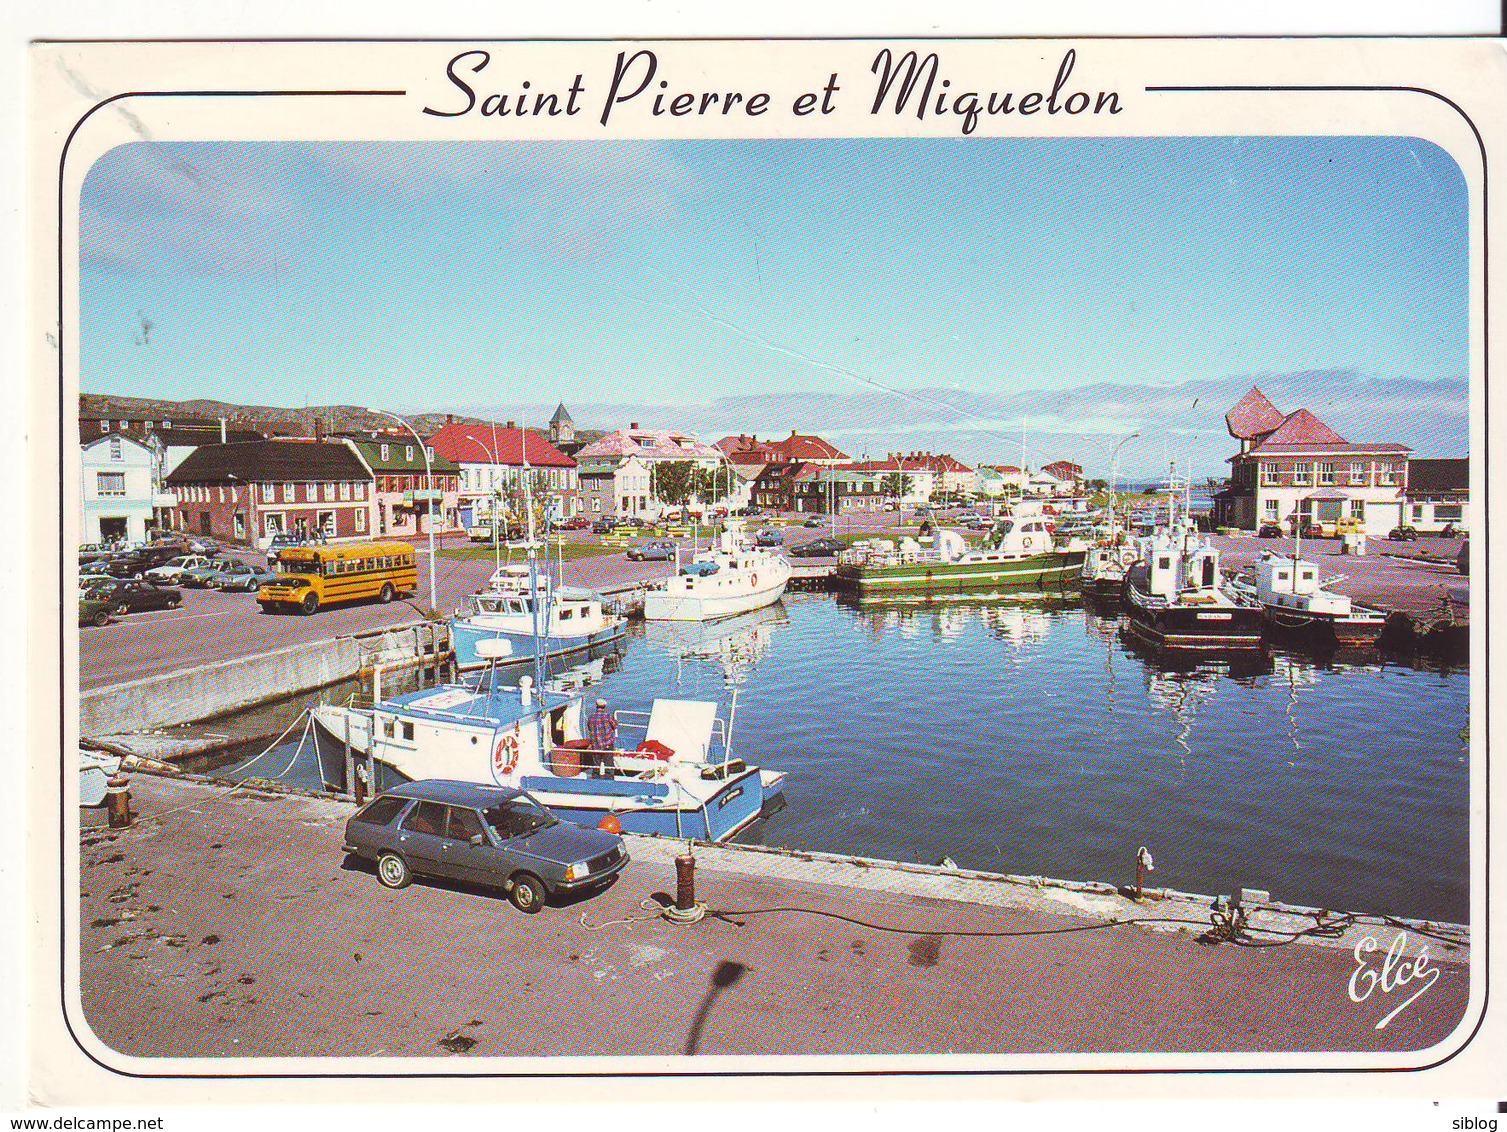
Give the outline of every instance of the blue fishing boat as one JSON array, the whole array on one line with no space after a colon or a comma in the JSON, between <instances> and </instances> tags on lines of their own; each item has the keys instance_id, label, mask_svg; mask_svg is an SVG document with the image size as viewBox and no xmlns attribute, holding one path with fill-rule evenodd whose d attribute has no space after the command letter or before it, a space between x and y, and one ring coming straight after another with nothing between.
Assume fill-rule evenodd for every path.
<instances>
[{"instance_id":1,"label":"blue fishing boat","mask_svg":"<svg viewBox=\"0 0 1507 1132\"><path fill-rule=\"evenodd\" d=\"M470 596L449 623L458 670L467 671L532 664L538 655L548 660L586 654L619 641L626 635L626 619L610 611L601 596L584 588L551 585L547 576L528 566L507 566L493 575L489 589ZM510 646L505 656L482 656L481 643L504 641Z\"/></svg>"}]
</instances>

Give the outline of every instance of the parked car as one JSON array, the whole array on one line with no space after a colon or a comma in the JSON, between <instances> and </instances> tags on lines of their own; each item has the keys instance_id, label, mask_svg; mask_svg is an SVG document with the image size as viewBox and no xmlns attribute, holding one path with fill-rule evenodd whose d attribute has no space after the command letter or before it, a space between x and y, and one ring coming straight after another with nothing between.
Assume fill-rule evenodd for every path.
<instances>
[{"instance_id":1,"label":"parked car","mask_svg":"<svg viewBox=\"0 0 1507 1132\"><path fill-rule=\"evenodd\" d=\"M152 568L146 571L143 576L145 580L154 585L173 584L181 584L184 573L193 569L202 568L217 569L221 563L204 555L189 554L176 557L163 565Z\"/></svg>"},{"instance_id":2,"label":"parked car","mask_svg":"<svg viewBox=\"0 0 1507 1132\"><path fill-rule=\"evenodd\" d=\"M784 536L780 531L772 527L766 527L759 531L755 540L757 547L772 547L784 545Z\"/></svg>"},{"instance_id":3,"label":"parked car","mask_svg":"<svg viewBox=\"0 0 1507 1132\"><path fill-rule=\"evenodd\" d=\"M1469 575L1469 540L1467 537L1462 543L1456 559L1457 570L1462 575Z\"/></svg>"},{"instance_id":4,"label":"parked car","mask_svg":"<svg viewBox=\"0 0 1507 1132\"><path fill-rule=\"evenodd\" d=\"M820 528L825 525L826 521L821 516L813 515L803 521L802 526L806 528Z\"/></svg>"},{"instance_id":5,"label":"parked car","mask_svg":"<svg viewBox=\"0 0 1507 1132\"><path fill-rule=\"evenodd\" d=\"M113 612L121 615L156 609L176 609L182 604L182 593L177 589L157 587L138 580L130 579L102 583L85 591L85 595L108 603Z\"/></svg>"},{"instance_id":6,"label":"parked car","mask_svg":"<svg viewBox=\"0 0 1507 1132\"><path fill-rule=\"evenodd\" d=\"M584 515L576 515L564 521L561 525L561 529L566 530L589 530L593 525L590 519Z\"/></svg>"},{"instance_id":7,"label":"parked car","mask_svg":"<svg viewBox=\"0 0 1507 1132\"><path fill-rule=\"evenodd\" d=\"M134 555L116 556L94 565L96 570L117 579L138 579L143 577L146 570L152 566L149 562Z\"/></svg>"},{"instance_id":8,"label":"parked car","mask_svg":"<svg viewBox=\"0 0 1507 1132\"><path fill-rule=\"evenodd\" d=\"M1407 525L1403 525L1395 527L1388 533L1387 538L1394 541L1415 541L1418 537L1418 533L1416 529Z\"/></svg>"},{"instance_id":9,"label":"parked car","mask_svg":"<svg viewBox=\"0 0 1507 1132\"><path fill-rule=\"evenodd\" d=\"M593 533L602 534L608 534L613 532L618 525L616 520L611 517L603 517L594 521L591 525L591 529Z\"/></svg>"},{"instance_id":10,"label":"parked car","mask_svg":"<svg viewBox=\"0 0 1507 1132\"><path fill-rule=\"evenodd\" d=\"M641 517L631 515L618 518L617 525L631 527L637 529L650 525Z\"/></svg>"},{"instance_id":11,"label":"parked car","mask_svg":"<svg viewBox=\"0 0 1507 1132\"><path fill-rule=\"evenodd\" d=\"M79 626L92 625L102 627L111 621L112 606L109 601L86 591L79 595Z\"/></svg>"},{"instance_id":12,"label":"parked car","mask_svg":"<svg viewBox=\"0 0 1507 1132\"><path fill-rule=\"evenodd\" d=\"M1279 523L1272 521L1267 521L1260 524L1257 533L1258 537L1263 538L1279 538L1284 536L1284 532L1282 527Z\"/></svg>"},{"instance_id":13,"label":"parked car","mask_svg":"<svg viewBox=\"0 0 1507 1132\"><path fill-rule=\"evenodd\" d=\"M676 543L666 540L652 540L641 545L631 547L625 552L628 560L637 561L657 560L670 561L675 559L677 551Z\"/></svg>"},{"instance_id":14,"label":"parked car","mask_svg":"<svg viewBox=\"0 0 1507 1132\"><path fill-rule=\"evenodd\" d=\"M830 537L826 537L794 546L787 552L794 557L834 557L845 549L845 545L841 540Z\"/></svg>"},{"instance_id":15,"label":"parked car","mask_svg":"<svg viewBox=\"0 0 1507 1132\"><path fill-rule=\"evenodd\" d=\"M238 560L231 559L222 562L217 570L206 578L204 583L205 587L228 592L235 591L258 592L264 584L279 579L279 574L272 570L254 566Z\"/></svg>"},{"instance_id":16,"label":"parked car","mask_svg":"<svg viewBox=\"0 0 1507 1132\"><path fill-rule=\"evenodd\" d=\"M527 913L539 912L549 895L606 887L628 863L628 854L619 835L563 822L523 790L448 780L423 780L403 784L379 796L352 816L345 825L344 848L349 855L375 863L377 879L386 887L400 889L409 885L417 874L501 887L515 906Z\"/></svg>"},{"instance_id":17,"label":"parked car","mask_svg":"<svg viewBox=\"0 0 1507 1132\"><path fill-rule=\"evenodd\" d=\"M188 539L188 550L192 553L213 557L221 553L223 548L217 541L207 536L199 536Z\"/></svg>"},{"instance_id":18,"label":"parked car","mask_svg":"<svg viewBox=\"0 0 1507 1132\"><path fill-rule=\"evenodd\" d=\"M208 588L210 579L219 572L223 562L206 559L205 564L180 570L175 580L177 585L187 588Z\"/></svg>"},{"instance_id":19,"label":"parked car","mask_svg":"<svg viewBox=\"0 0 1507 1132\"><path fill-rule=\"evenodd\" d=\"M267 545L267 562L269 566L276 566L281 551L306 544L306 539L298 534L289 532L278 532L272 536Z\"/></svg>"}]
</instances>

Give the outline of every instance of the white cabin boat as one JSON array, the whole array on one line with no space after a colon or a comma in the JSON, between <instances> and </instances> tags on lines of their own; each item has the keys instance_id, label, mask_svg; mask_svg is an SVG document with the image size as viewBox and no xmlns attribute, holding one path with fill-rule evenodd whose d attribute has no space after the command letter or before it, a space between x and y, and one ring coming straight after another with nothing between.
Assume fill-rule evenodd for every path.
<instances>
[{"instance_id":1,"label":"white cabin boat","mask_svg":"<svg viewBox=\"0 0 1507 1132\"><path fill-rule=\"evenodd\" d=\"M644 616L647 621L702 621L738 614L774 604L783 594L791 576L791 565L781 554L748 545L741 521L729 519L714 548L695 554L691 562L683 565L675 575L656 583L645 592Z\"/></svg>"},{"instance_id":2,"label":"white cabin boat","mask_svg":"<svg viewBox=\"0 0 1507 1132\"><path fill-rule=\"evenodd\" d=\"M527 566L506 566L494 573L486 590L470 596L451 619L450 630L458 668L463 671L481 670L493 663L520 664L531 662L541 648L547 659L572 656L621 640L626 632L626 619L609 611L601 596L584 588L551 585L546 577ZM511 648L506 658L500 661L483 656L483 642L507 641Z\"/></svg>"},{"instance_id":3,"label":"white cabin boat","mask_svg":"<svg viewBox=\"0 0 1507 1132\"><path fill-rule=\"evenodd\" d=\"M1281 630L1313 634L1342 643L1370 643L1380 637L1386 626L1386 615L1380 611L1355 605L1349 596L1331 591L1329 587L1344 579L1343 575L1322 580L1319 565L1296 554L1288 556L1263 553L1255 568L1254 583L1246 582L1260 604L1268 623Z\"/></svg>"},{"instance_id":4,"label":"white cabin boat","mask_svg":"<svg viewBox=\"0 0 1507 1132\"><path fill-rule=\"evenodd\" d=\"M1262 611L1256 601L1226 583L1221 571L1219 550L1189 524L1173 525L1139 541L1139 560L1126 574L1124 598L1131 631L1155 646L1176 649L1238 650L1259 648L1262 642Z\"/></svg>"},{"instance_id":5,"label":"white cabin boat","mask_svg":"<svg viewBox=\"0 0 1507 1132\"><path fill-rule=\"evenodd\" d=\"M721 719L715 702L656 699L649 713L616 712L620 745L630 733L643 739L629 750L593 751L585 737L584 692L537 691L526 675L517 687L444 685L397 696L367 708L350 705L319 705L312 713L321 732L357 757L369 760L372 785L379 791L401 781L437 778L522 788L565 820L597 826L610 816L623 831L711 840L725 840L783 804L783 772L761 770L730 754L731 719Z\"/></svg>"}]
</instances>

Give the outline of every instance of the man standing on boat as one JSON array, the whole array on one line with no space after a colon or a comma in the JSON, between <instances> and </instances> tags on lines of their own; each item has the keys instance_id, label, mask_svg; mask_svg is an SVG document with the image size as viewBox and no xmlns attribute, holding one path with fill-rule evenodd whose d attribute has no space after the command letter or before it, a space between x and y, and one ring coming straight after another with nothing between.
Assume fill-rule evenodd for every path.
<instances>
[{"instance_id":1,"label":"man standing on boat","mask_svg":"<svg viewBox=\"0 0 1507 1132\"><path fill-rule=\"evenodd\" d=\"M596 774L602 766L611 766L611 755L602 753L615 750L619 724L608 710L607 701L599 698L596 702L596 711L587 719L586 728L591 750L583 753L583 766L589 773Z\"/></svg>"}]
</instances>

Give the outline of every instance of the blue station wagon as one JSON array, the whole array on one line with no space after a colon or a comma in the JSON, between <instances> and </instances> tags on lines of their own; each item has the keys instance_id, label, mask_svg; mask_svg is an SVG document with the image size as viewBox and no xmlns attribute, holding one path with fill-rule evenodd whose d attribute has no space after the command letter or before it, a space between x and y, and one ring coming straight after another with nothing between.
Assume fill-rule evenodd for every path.
<instances>
[{"instance_id":1,"label":"blue station wagon","mask_svg":"<svg viewBox=\"0 0 1507 1132\"><path fill-rule=\"evenodd\" d=\"M349 854L375 863L378 880L389 888L404 888L419 874L503 888L516 908L530 913L539 911L550 894L582 891L604 886L626 866L629 857L619 835L563 822L523 790L438 779L405 783L379 796L352 816L345 827L344 850Z\"/></svg>"}]
</instances>

